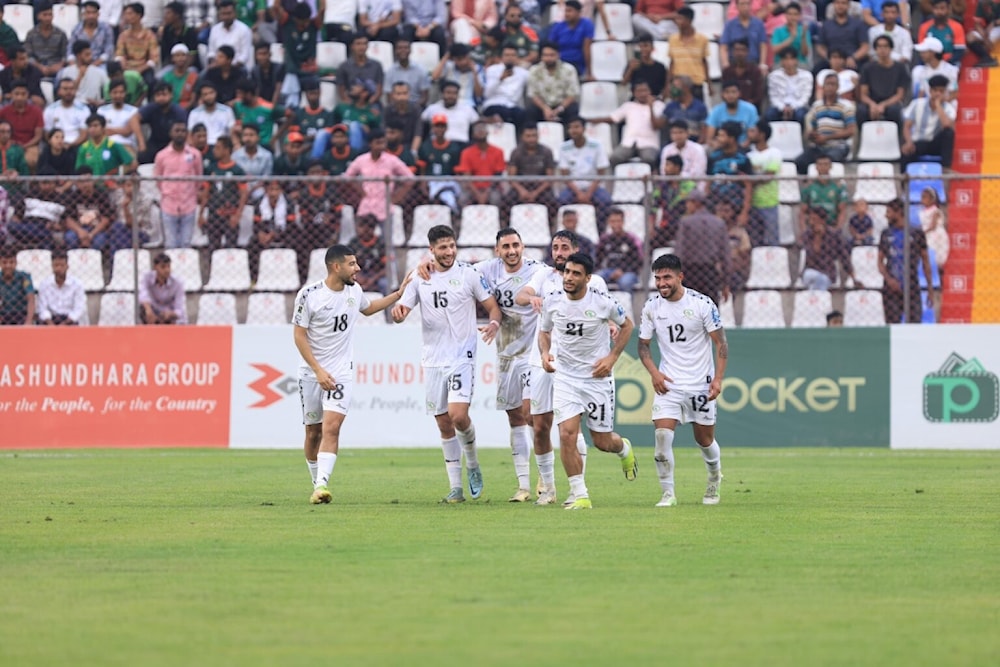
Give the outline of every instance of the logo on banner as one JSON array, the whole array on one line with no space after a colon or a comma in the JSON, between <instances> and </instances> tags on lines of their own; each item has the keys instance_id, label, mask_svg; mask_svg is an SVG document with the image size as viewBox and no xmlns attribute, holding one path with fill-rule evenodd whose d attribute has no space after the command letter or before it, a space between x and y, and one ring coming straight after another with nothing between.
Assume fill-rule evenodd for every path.
<instances>
[{"instance_id":1,"label":"logo on banner","mask_svg":"<svg viewBox=\"0 0 1000 667\"><path fill-rule=\"evenodd\" d=\"M963 121L971 123L979 123L979 108L967 108L963 110Z\"/></svg>"},{"instance_id":2,"label":"logo on banner","mask_svg":"<svg viewBox=\"0 0 1000 667\"><path fill-rule=\"evenodd\" d=\"M974 197L973 190L969 189L958 189L956 192L956 202L959 207L970 207L974 206Z\"/></svg>"},{"instance_id":3,"label":"logo on banner","mask_svg":"<svg viewBox=\"0 0 1000 667\"><path fill-rule=\"evenodd\" d=\"M958 157L958 163L966 165L974 165L978 164L977 150L973 149L960 149Z\"/></svg>"},{"instance_id":4,"label":"logo on banner","mask_svg":"<svg viewBox=\"0 0 1000 667\"><path fill-rule=\"evenodd\" d=\"M261 376L253 382L248 384L248 387L260 395L260 399L248 407L255 408L265 408L281 400L286 396L294 394L297 390L297 382L294 378L287 376L281 371L267 364L257 363L249 365L260 372Z\"/></svg>"},{"instance_id":5,"label":"logo on banner","mask_svg":"<svg viewBox=\"0 0 1000 667\"><path fill-rule=\"evenodd\" d=\"M985 370L976 358L968 360L953 352L937 372L929 373L923 380L923 407L925 419L933 422L950 423L975 422L994 422L1000 414L1000 382L995 374Z\"/></svg>"}]
</instances>

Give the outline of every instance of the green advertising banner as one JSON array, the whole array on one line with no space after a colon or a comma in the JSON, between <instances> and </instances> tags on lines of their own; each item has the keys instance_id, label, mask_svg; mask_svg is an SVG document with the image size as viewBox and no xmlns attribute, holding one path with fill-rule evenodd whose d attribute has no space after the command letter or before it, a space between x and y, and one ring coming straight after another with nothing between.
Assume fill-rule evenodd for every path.
<instances>
[{"instance_id":1,"label":"green advertising banner","mask_svg":"<svg viewBox=\"0 0 1000 667\"><path fill-rule=\"evenodd\" d=\"M805 329L727 330L730 356L722 393L718 400L717 438L722 446L890 446L890 331L888 327L867 329ZM638 359L636 334L616 366L616 429L638 445L652 446L653 432L650 417L654 395L648 374ZM690 426L678 427L678 443L694 444ZM654 358L658 359L658 350L653 341Z\"/></svg>"}]
</instances>

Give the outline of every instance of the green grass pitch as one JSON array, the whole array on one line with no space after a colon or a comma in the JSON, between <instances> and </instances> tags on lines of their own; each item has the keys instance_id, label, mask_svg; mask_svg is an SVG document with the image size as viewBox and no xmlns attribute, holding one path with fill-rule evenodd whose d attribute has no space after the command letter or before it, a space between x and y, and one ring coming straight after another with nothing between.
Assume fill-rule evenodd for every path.
<instances>
[{"instance_id":1,"label":"green grass pitch","mask_svg":"<svg viewBox=\"0 0 1000 667\"><path fill-rule=\"evenodd\" d=\"M0 666L355 665L763 665L982 666L1000 664L1000 452L900 452L866 449L723 449L722 505L701 506L705 475L700 456L690 447L676 448L679 507L653 508L660 495L650 448L641 449L638 481L625 482L616 457L591 451L587 472L594 510L581 513L505 502L516 485L507 451L481 452L486 488L482 499L451 507L436 503L448 491L440 452L431 450L354 450L346 446L334 472L331 506L310 506L307 473L300 452L183 450L0 452ZM557 461L560 498L568 491Z\"/></svg>"}]
</instances>

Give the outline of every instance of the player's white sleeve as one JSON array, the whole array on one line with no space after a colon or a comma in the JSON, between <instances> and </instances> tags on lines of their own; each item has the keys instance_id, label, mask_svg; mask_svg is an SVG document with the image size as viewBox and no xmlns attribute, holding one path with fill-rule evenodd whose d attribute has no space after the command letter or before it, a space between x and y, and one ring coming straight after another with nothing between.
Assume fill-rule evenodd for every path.
<instances>
[{"instance_id":1,"label":"player's white sleeve","mask_svg":"<svg viewBox=\"0 0 1000 667\"><path fill-rule=\"evenodd\" d=\"M398 303L412 310L419 303L419 293L417 287L419 278L415 277L406 287Z\"/></svg>"},{"instance_id":2,"label":"player's white sleeve","mask_svg":"<svg viewBox=\"0 0 1000 667\"><path fill-rule=\"evenodd\" d=\"M544 296L541 293L543 284L546 279L549 272L546 270L540 270L535 272L529 281L526 287L530 287L533 291L535 296Z\"/></svg>"},{"instance_id":3,"label":"player's white sleeve","mask_svg":"<svg viewBox=\"0 0 1000 667\"><path fill-rule=\"evenodd\" d=\"M614 299L609 296L605 296L608 306L608 319L612 321L619 326L622 326L627 319L629 319L623 306Z\"/></svg>"},{"instance_id":4,"label":"player's white sleeve","mask_svg":"<svg viewBox=\"0 0 1000 667\"><path fill-rule=\"evenodd\" d=\"M295 300L292 321L293 325L308 329L311 316L305 287L298 292Z\"/></svg>"},{"instance_id":5,"label":"player's white sleeve","mask_svg":"<svg viewBox=\"0 0 1000 667\"><path fill-rule=\"evenodd\" d=\"M371 304L371 302L367 295L364 291L360 291L360 296L358 300L358 310L363 313Z\"/></svg>"},{"instance_id":6,"label":"player's white sleeve","mask_svg":"<svg viewBox=\"0 0 1000 667\"><path fill-rule=\"evenodd\" d=\"M607 284L605 280L600 275L592 274L588 282L588 289L590 289L607 294L609 292Z\"/></svg>"},{"instance_id":7,"label":"player's white sleeve","mask_svg":"<svg viewBox=\"0 0 1000 667\"><path fill-rule=\"evenodd\" d=\"M648 299L641 312L638 338L645 340L651 340L655 332L655 328L652 301Z\"/></svg>"},{"instance_id":8,"label":"player's white sleeve","mask_svg":"<svg viewBox=\"0 0 1000 667\"><path fill-rule=\"evenodd\" d=\"M475 297L477 301L482 302L494 296L488 281L485 276L473 267L472 270L466 272L466 276L467 283L472 289Z\"/></svg>"},{"instance_id":9,"label":"player's white sleeve","mask_svg":"<svg viewBox=\"0 0 1000 667\"><path fill-rule=\"evenodd\" d=\"M705 304L702 314L702 319L706 332L710 333L722 328L721 316L718 307L713 303L710 302Z\"/></svg>"},{"instance_id":10,"label":"player's white sleeve","mask_svg":"<svg viewBox=\"0 0 1000 667\"><path fill-rule=\"evenodd\" d=\"M546 298L543 302L541 316L539 320L539 331L551 332L554 326L553 317L552 302L551 298Z\"/></svg>"}]
</instances>

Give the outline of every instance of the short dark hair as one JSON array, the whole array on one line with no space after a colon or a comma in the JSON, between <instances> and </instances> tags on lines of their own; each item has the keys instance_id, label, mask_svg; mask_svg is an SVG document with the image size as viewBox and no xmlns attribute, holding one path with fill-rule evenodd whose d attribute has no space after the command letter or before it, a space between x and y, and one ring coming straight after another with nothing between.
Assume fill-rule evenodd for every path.
<instances>
[{"instance_id":1,"label":"short dark hair","mask_svg":"<svg viewBox=\"0 0 1000 667\"><path fill-rule=\"evenodd\" d=\"M203 123L199 122L194 125L190 128L190 133L201 132L207 132L207 126Z\"/></svg>"},{"instance_id":2,"label":"short dark hair","mask_svg":"<svg viewBox=\"0 0 1000 667\"><path fill-rule=\"evenodd\" d=\"M640 35L636 43L648 43L652 44L654 41L652 35L647 33L643 33L645 34Z\"/></svg>"},{"instance_id":3,"label":"short dark hair","mask_svg":"<svg viewBox=\"0 0 1000 667\"><path fill-rule=\"evenodd\" d=\"M229 45L225 44L217 48L217 53L220 53L226 55L226 57L232 60L235 58L235 51L233 47Z\"/></svg>"},{"instance_id":4,"label":"short dark hair","mask_svg":"<svg viewBox=\"0 0 1000 667\"><path fill-rule=\"evenodd\" d=\"M887 208L891 208L899 210L903 210L905 207L904 203L901 199L897 197L887 203Z\"/></svg>"},{"instance_id":5,"label":"short dark hair","mask_svg":"<svg viewBox=\"0 0 1000 667\"><path fill-rule=\"evenodd\" d=\"M877 47L880 41L887 41L890 48L894 48L894 42L892 38L887 34L882 34L875 38L872 44Z\"/></svg>"},{"instance_id":6,"label":"short dark hair","mask_svg":"<svg viewBox=\"0 0 1000 667\"><path fill-rule=\"evenodd\" d=\"M566 128L575 123L579 123L586 126L585 120L579 116L575 116L568 119L565 121Z\"/></svg>"},{"instance_id":7,"label":"short dark hair","mask_svg":"<svg viewBox=\"0 0 1000 667\"><path fill-rule=\"evenodd\" d=\"M88 126L93 123L99 123L102 127L106 127L107 122L104 116L96 113L92 113L87 117L86 121L86 125Z\"/></svg>"},{"instance_id":8,"label":"short dark hair","mask_svg":"<svg viewBox=\"0 0 1000 667\"><path fill-rule=\"evenodd\" d=\"M385 130L391 130L405 132L406 130L406 125L405 121L401 118L397 117L392 117L385 122Z\"/></svg>"},{"instance_id":9,"label":"short dark hair","mask_svg":"<svg viewBox=\"0 0 1000 667\"><path fill-rule=\"evenodd\" d=\"M165 252L159 252L153 259L152 264L154 265L171 264L171 259L170 255Z\"/></svg>"},{"instance_id":10,"label":"short dark hair","mask_svg":"<svg viewBox=\"0 0 1000 667\"><path fill-rule=\"evenodd\" d=\"M682 272L682 263L680 259L676 254L668 253L659 256L653 261L651 269L652 271L663 270L670 270L678 273Z\"/></svg>"},{"instance_id":11,"label":"short dark hair","mask_svg":"<svg viewBox=\"0 0 1000 667\"><path fill-rule=\"evenodd\" d=\"M731 137L738 139L743 132L743 127L741 123L737 121L726 121L721 124L719 130L724 132Z\"/></svg>"},{"instance_id":12,"label":"short dark hair","mask_svg":"<svg viewBox=\"0 0 1000 667\"><path fill-rule=\"evenodd\" d=\"M440 83L439 87L442 92L449 88L461 89L458 83L452 80L445 80Z\"/></svg>"},{"instance_id":13,"label":"short dark hair","mask_svg":"<svg viewBox=\"0 0 1000 667\"><path fill-rule=\"evenodd\" d=\"M887 7L893 7L897 9L900 9L899 3L894 0L885 0L881 6L883 10Z\"/></svg>"},{"instance_id":14,"label":"short dark hair","mask_svg":"<svg viewBox=\"0 0 1000 667\"><path fill-rule=\"evenodd\" d=\"M168 83L164 81L159 81L153 86L152 93L154 96L158 93L165 90L173 94L173 87Z\"/></svg>"},{"instance_id":15,"label":"short dark hair","mask_svg":"<svg viewBox=\"0 0 1000 667\"><path fill-rule=\"evenodd\" d=\"M780 50L778 54L780 61L788 57L798 58L798 51L793 47L789 46Z\"/></svg>"},{"instance_id":16,"label":"short dark hair","mask_svg":"<svg viewBox=\"0 0 1000 667\"><path fill-rule=\"evenodd\" d=\"M772 130L769 122L765 120L761 119L756 125L756 129L765 137L765 140L769 140L772 134Z\"/></svg>"},{"instance_id":17,"label":"short dark hair","mask_svg":"<svg viewBox=\"0 0 1000 667\"><path fill-rule=\"evenodd\" d=\"M68 254L66 250L62 248L57 248L51 251L51 261L61 260L68 261Z\"/></svg>"},{"instance_id":18,"label":"short dark hair","mask_svg":"<svg viewBox=\"0 0 1000 667\"><path fill-rule=\"evenodd\" d=\"M0 246L0 259L12 259L16 258L16 251L13 245L5 244Z\"/></svg>"},{"instance_id":19,"label":"short dark hair","mask_svg":"<svg viewBox=\"0 0 1000 667\"><path fill-rule=\"evenodd\" d=\"M145 14L145 9L142 3L136 2L134 3L126 4L123 9L130 9L137 13L142 18Z\"/></svg>"},{"instance_id":20,"label":"short dark hair","mask_svg":"<svg viewBox=\"0 0 1000 667\"><path fill-rule=\"evenodd\" d=\"M111 81L108 85L108 91L109 93L116 88L125 88L127 91L127 86L125 81L120 79L120 80Z\"/></svg>"},{"instance_id":21,"label":"short dark hair","mask_svg":"<svg viewBox=\"0 0 1000 667\"><path fill-rule=\"evenodd\" d=\"M256 133L256 134L260 135L261 131L259 125L252 123L244 123L242 126L242 130L246 130L249 129Z\"/></svg>"},{"instance_id":22,"label":"short dark hair","mask_svg":"<svg viewBox=\"0 0 1000 667\"><path fill-rule=\"evenodd\" d=\"M683 16L689 20L693 21L695 13L693 9L688 6L684 6L677 10L677 14L680 16Z\"/></svg>"},{"instance_id":23,"label":"short dark hair","mask_svg":"<svg viewBox=\"0 0 1000 667\"><path fill-rule=\"evenodd\" d=\"M335 263L343 261L345 257L355 255L355 251L346 245L338 244L327 249L324 260L327 266Z\"/></svg>"},{"instance_id":24,"label":"short dark hair","mask_svg":"<svg viewBox=\"0 0 1000 667\"><path fill-rule=\"evenodd\" d=\"M11 90L18 88L28 88L27 82L23 79L14 79L11 84Z\"/></svg>"},{"instance_id":25,"label":"short dark hair","mask_svg":"<svg viewBox=\"0 0 1000 667\"><path fill-rule=\"evenodd\" d=\"M826 322L829 324L833 319L838 318L843 318L843 313L838 310L833 310L826 315ZM891 4L896 4L895 2ZM883 9L885 5L884 3Z\"/></svg>"},{"instance_id":26,"label":"short dark hair","mask_svg":"<svg viewBox=\"0 0 1000 667\"><path fill-rule=\"evenodd\" d=\"M87 49L91 49L91 43L87 40L75 40L72 45L72 52L74 56L78 56L82 52Z\"/></svg>"},{"instance_id":27,"label":"short dark hair","mask_svg":"<svg viewBox=\"0 0 1000 667\"><path fill-rule=\"evenodd\" d=\"M566 259L566 264L573 263L581 265L584 269L585 275L592 275L594 268L594 263L592 258L587 254L580 252L575 252Z\"/></svg>"},{"instance_id":28,"label":"short dark hair","mask_svg":"<svg viewBox=\"0 0 1000 667\"><path fill-rule=\"evenodd\" d=\"M935 74L929 78L928 83L928 88L947 88L950 82L946 76L938 74Z\"/></svg>"},{"instance_id":29,"label":"short dark hair","mask_svg":"<svg viewBox=\"0 0 1000 667\"><path fill-rule=\"evenodd\" d=\"M233 150L233 142L231 137L224 135L217 137L216 145L222 145L226 147L231 151Z\"/></svg>"},{"instance_id":30,"label":"short dark hair","mask_svg":"<svg viewBox=\"0 0 1000 667\"><path fill-rule=\"evenodd\" d=\"M449 225L437 225L428 230L427 236L429 245L434 246L440 239L450 238L454 240L456 237L454 230Z\"/></svg>"},{"instance_id":31,"label":"short dark hair","mask_svg":"<svg viewBox=\"0 0 1000 667\"><path fill-rule=\"evenodd\" d=\"M727 80L723 82L721 88L723 90L734 87L739 89L739 83L735 80Z\"/></svg>"},{"instance_id":32,"label":"short dark hair","mask_svg":"<svg viewBox=\"0 0 1000 667\"><path fill-rule=\"evenodd\" d=\"M236 87L237 91L242 92L252 92L256 94L258 89L256 83L252 80L248 78L241 78L237 83Z\"/></svg>"},{"instance_id":33,"label":"short dark hair","mask_svg":"<svg viewBox=\"0 0 1000 667\"><path fill-rule=\"evenodd\" d=\"M613 207L608 209L605 217L606 219L612 216L621 216L624 220L624 213L623 209L617 207Z\"/></svg>"},{"instance_id":34,"label":"short dark hair","mask_svg":"<svg viewBox=\"0 0 1000 667\"><path fill-rule=\"evenodd\" d=\"M469 45L460 43L454 43L449 49L449 56L453 58L468 56L471 52Z\"/></svg>"},{"instance_id":35,"label":"short dark hair","mask_svg":"<svg viewBox=\"0 0 1000 667\"><path fill-rule=\"evenodd\" d=\"M672 155L665 158L664 162L669 162L675 165L680 169L683 169L684 164L683 159L680 155Z\"/></svg>"},{"instance_id":36,"label":"short dark hair","mask_svg":"<svg viewBox=\"0 0 1000 667\"><path fill-rule=\"evenodd\" d=\"M571 247L575 249L579 247L579 238L577 234L570 230L562 229L553 234L552 239L553 241L557 239L564 239L569 243ZM566 211L562 214L565 215L571 213L576 216L577 212L571 209Z\"/></svg>"},{"instance_id":37,"label":"short dark hair","mask_svg":"<svg viewBox=\"0 0 1000 667\"><path fill-rule=\"evenodd\" d=\"M499 243L500 239L505 236L512 235L516 235L520 241L521 238L520 233L512 227L501 228L497 233L496 238L496 242Z\"/></svg>"},{"instance_id":38,"label":"short dark hair","mask_svg":"<svg viewBox=\"0 0 1000 667\"><path fill-rule=\"evenodd\" d=\"M690 127L688 122L685 119L679 118L670 122L670 129L675 129L675 128L684 130L685 132L689 131Z\"/></svg>"},{"instance_id":39,"label":"short dark hair","mask_svg":"<svg viewBox=\"0 0 1000 667\"><path fill-rule=\"evenodd\" d=\"M173 12L179 16L183 18L185 15L185 6L183 2L175 1L167 3L164 8L165 10L169 10ZM94 2L92 3L84 3L84 5L89 4L96 4L99 8L99 3Z\"/></svg>"},{"instance_id":40,"label":"short dark hair","mask_svg":"<svg viewBox=\"0 0 1000 667\"><path fill-rule=\"evenodd\" d=\"M792 2L788 3L785 7L786 13L790 9L796 9L801 13L802 9L801 5L797 2ZM884 3L883 6L884 8Z\"/></svg>"},{"instance_id":41,"label":"short dark hair","mask_svg":"<svg viewBox=\"0 0 1000 667\"><path fill-rule=\"evenodd\" d=\"M732 41L730 45L732 46L741 45L746 47L749 49L750 44L748 38L739 38Z\"/></svg>"}]
</instances>

